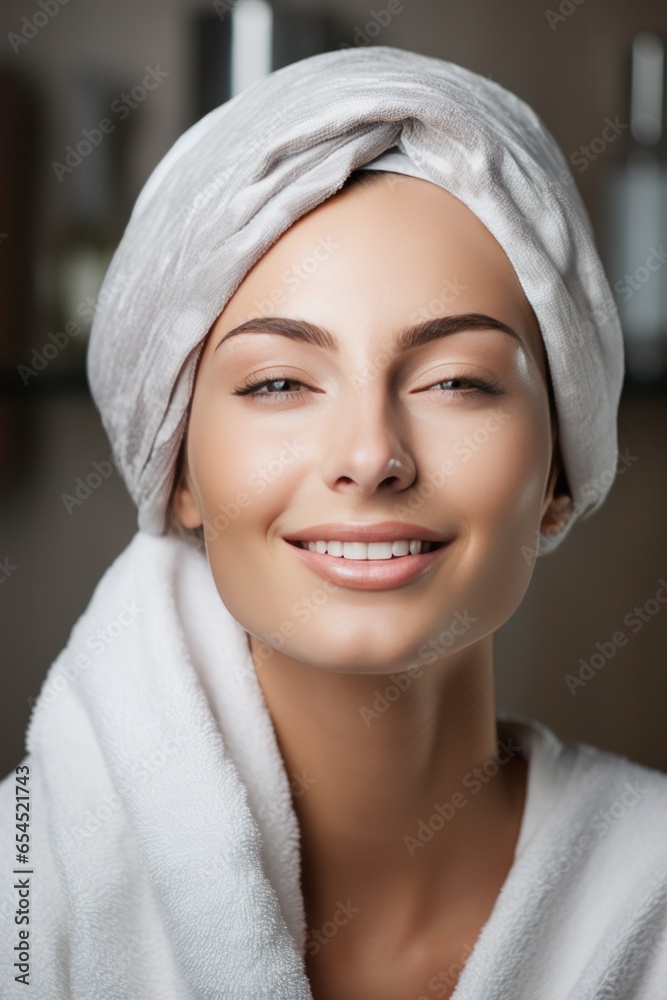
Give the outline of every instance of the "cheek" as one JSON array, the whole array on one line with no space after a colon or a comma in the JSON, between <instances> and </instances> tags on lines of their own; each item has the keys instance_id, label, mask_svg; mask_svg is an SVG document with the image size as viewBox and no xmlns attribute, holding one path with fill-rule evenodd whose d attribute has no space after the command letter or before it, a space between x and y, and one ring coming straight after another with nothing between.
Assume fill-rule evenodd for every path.
<instances>
[{"instance_id":1,"label":"cheek","mask_svg":"<svg viewBox=\"0 0 667 1000\"><path fill-rule=\"evenodd\" d=\"M234 544L243 533L261 524L263 511L276 486L294 464L295 447L290 448L289 435L273 433L266 421L240 420L221 406L214 410L209 407L204 414L193 415L190 434L192 442L190 460L195 475L206 540ZM231 532L225 529L234 523L238 530Z\"/></svg>"},{"instance_id":2,"label":"cheek","mask_svg":"<svg viewBox=\"0 0 667 1000\"><path fill-rule=\"evenodd\" d=\"M437 433L421 436L426 443L423 455L423 466L429 466L425 478L442 484L443 496L452 498L462 512L469 511L470 520L507 519L520 523L533 516L541 506L550 457L550 432L548 418L538 398L504 401L484 412L441 423Z\"/></svg>"},{"instance_id":3,"label":"cheek","mask_svg":"<svg viewBox=\"0 0 667 1000\"><path fill-rule=\"evenodd\" d=\"M532 530L536 517L539 521L549 457L549 437L522 414L514 414L508 409L502 411L503 424L482 423L472 432L455 441L453 452L457 463L451 479L452 496L466 508L468 518L480 528L501 527L516 540L517 534L522 535L527 525Z\"/></svg>"},{"instance_id":4,"label":"cheek","mask_svg":"<svg viewBox=\"0 0 667 1000\"><path fill-rule=\"evenodd\" d=\"M496 412L496 419L485 418L451 444L447 451L455 457L455 464L440 491L441 502L451 506L462 527L462 577L468 581L475 604L488 624L497 627L515 611L524 595L532 575L534 560L525 556L534 549L541 518L550 459L551 438L548 417L540 406L514 406L503 404ZM494 623L488 622L489 609L493 609Z\"/></svg>"},{"instance_id":5,"label":"cheek","mask_svg":"<svg viewBox=\"0 0 667 1000\"><path fill-rule=\"evenodd\" d=\"M294 500L298 490L299 469L303 470L301 455L303 448L297 436L280 430L273 433L266 420L233 420L228 413L218 413L212 420L208 410L206 422L192 421L192 462L196 478L208 558L220 597L234 617L249 630L256 632L273 629L273 610L281 621L285 616L281 609L284 596L284 582L279 566L275 575L271 573L277 545L282 544L275 536L275 523Z\"/></svg>"}]
</instances>

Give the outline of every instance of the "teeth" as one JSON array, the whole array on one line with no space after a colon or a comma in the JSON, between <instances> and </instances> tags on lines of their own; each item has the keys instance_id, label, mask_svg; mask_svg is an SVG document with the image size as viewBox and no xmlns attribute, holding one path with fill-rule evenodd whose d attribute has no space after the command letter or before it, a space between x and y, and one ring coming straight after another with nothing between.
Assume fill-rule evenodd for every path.
<instances>
[{"instance_id":1,"label":"teeth","mask_svg":"<svg viewBox=\"0 0 667 1000\"><path fill-rule=\"evenodd\" d=\"M319 540L312 542L300 543L311 551L349 559L362 560L370 559L375 560L389 559L406 555L424 553L430 551L432 543L419 540L398 540L391 542L345 542L334 540L328 541Z\"/></svg>"}]
</instances>

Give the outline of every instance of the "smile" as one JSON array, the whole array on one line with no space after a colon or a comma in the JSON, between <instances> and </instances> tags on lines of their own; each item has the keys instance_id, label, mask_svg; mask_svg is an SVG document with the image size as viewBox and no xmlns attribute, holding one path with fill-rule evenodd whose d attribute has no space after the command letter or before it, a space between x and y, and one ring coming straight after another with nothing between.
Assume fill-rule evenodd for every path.
<instances>
[{"instance_id":1,"label":"smile","mask_svg":"<svg viewBox=\"0 0 667 1000\"><path fill-rule=\"evenodd\" d=\"M385 560L429 552L434 549L441 547L444 543L424 541L416 540L399 540L388 542L339 541L335 540L329 541L321 540L309 542L296 541L295 544L310 551L346 559L357 560Z\"/></svg>"},{"instance_id":2,"label":"smile","mask_svg":"<svg viewBox=\"0 0 667 1000\"><path fill-rule=\"evenodd\" d=\"M291 552L311 570L323 579L345 588L359 590L386 590L401 587L422 578L432 572L450 548L450 542L430 542L419 540L402 540L376 543L327 541L306 543L284 539ZM395 545L398 552L392 551Z\"/></svg>"}]
</instances>

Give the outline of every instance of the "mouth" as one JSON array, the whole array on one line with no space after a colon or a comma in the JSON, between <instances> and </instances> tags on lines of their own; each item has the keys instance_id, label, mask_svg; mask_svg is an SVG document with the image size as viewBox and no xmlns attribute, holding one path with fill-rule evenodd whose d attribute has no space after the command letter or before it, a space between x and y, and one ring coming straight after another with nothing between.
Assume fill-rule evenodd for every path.
<instances>
[{"instance_id":1,"label":"mouth","mask_svg":"<svg viewBox=\"0 0 667 1000\"><path fill-rule=\"evenodd\" d=\"M413 583L421 582L435 572L451 547L451 541L404 540L391 542L368 543L358 542L309 542L284 538L297 559L308 569L326 581L346 589L368 591L380 591L400 588Z\"/></svg>"},{"instance_id":2,"label":"mouth","mask_svg":"<svg viewBox=\"0 0 667 1000\"><path fill-rule=\"evenodd\" d=\"M359 542L320 541L310 542L285 539L293 546L323 555L328 555L334 558L356 561L384 561L404 558L410 555L426 554L443 547L448 543L423 540L402 540L394 542L373 542L369 543Z\"/></svg>"}]
</instances>

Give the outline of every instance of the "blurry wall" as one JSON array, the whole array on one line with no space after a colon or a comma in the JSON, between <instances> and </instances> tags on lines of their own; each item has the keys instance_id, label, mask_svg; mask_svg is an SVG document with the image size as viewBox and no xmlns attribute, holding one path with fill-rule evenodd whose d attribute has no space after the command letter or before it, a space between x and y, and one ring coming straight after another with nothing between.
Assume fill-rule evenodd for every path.
<instances>
[{"instance_id":1,"label":"blurry wall","mask_svg":"<svg viewBox=\"0 0 667 1000\"><path fill-rule=\"evenodd\" d=\"M498 635L498 703L501 708L542 719L565 738L583 740L667 771L667 736L662 719L667 691L667 605L650 615L646 610L667 574L667 534L665 527L667 401L662 396L633 396L623 401L620 420L621 450L629 458L603 510L576 528L561 550L538 560L533 581L522 607ZM108 457L110 448L84 386L67 377L47 391L34 379L26 386L4 374L0 403L7 469L3 475L0 520L2 674L0 680L0 776L23 756L23 738L32 700L104 570L135 533L135 511L115 471L81 503L68 509L61 498ZM120 235L134 199L150 172L180 133L195 120L193 15L212 6L192 0L70 0L24 44L12 46L8 36L21 30L22 18L41 8L24 0L6 0L0 12L0 69L18 77L44 110L34 168L33 287L30 294L30 332L22 347L26 356L56 328L54 250L67 228L71 191L55 177L51 165L82 132L71 98L74 74L91 68L106 75L118 93L141 81L147 66L159 65L167 76L126 123L123 186L119 188L114 224ZM568 155L600 134L606 117L624 116L627 101L624 63L632 35L643 27L667 33L667 6L652 0L582 0L545 6L530 0L404 0L402 13L394 15L374 41L450 59L494 79L531 103ZM347 44L364 44L359 32L383 3L303 1L281 9L328 13ZM574 176L596 227L602 223L597 188L614 151L611 147ZM566 675L573 675L621 629L629 636L588 680L572 690ZM19 234L0 219L0 253L11 253ZM4 322L2 338L13 336Z\"/></svg>"}]
</instances>

